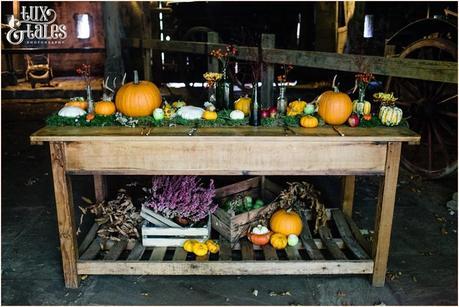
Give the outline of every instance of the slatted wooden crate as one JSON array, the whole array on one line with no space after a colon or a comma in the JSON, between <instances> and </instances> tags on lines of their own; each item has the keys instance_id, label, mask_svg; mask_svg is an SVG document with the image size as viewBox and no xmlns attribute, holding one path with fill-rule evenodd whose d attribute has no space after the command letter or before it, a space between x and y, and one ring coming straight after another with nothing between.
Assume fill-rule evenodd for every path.
<instances>
[{"instance_id":1,"label":"slatted wooden crate","mask_svg":"<svg viewBox=\"0 0 459 307\"><path fill-rule=\"evenodd\" d=\"M161 247L147 248L139 242L130 248L127 241L120 241L107 250L103 249L98 238L95 237L96 231L90 231L80 248L80 255L77 265L78 274L116 274L120 275L139 274L162 275L236 275L315 274L372 274L374 262L369 256L369 243L361 234L357 226L338 209L329 209L328 214L329 219L326 226L321 227L317 235L313 234L311 217L308 211L303 213L304 228L300 238L300 243L294 247L288 247L284 250L275 250L269 245L262 247L254 246L245 238L241 239L238 243L232 246L226 239L220 236L220 253L197 257L191 253L187 253L180 247ZM92 227L97 230L97 226Z\"/></svg>"},{"instance_id":2,"label":"slatted wooden crate","mask_svg":"<svg viewBox=\"0 0 459 307\"><path fill-rule=\"evenodd\" d=\"M209 215L207 224L202 227L183 227L168 219L163 217L144 207L141 208L141 216L146 220L142 225L141 233L142 235L142 244L145 246L182 246L185 241L189 239L194 239L202 241L206 240L210 237L211 225L211 218Z\"/></svg>"},{"instance_id":3,"label":"slatted wooden crate","mask_svg":"<svg viewBox=\"0 0 459 307\"><path fill-rule=\"evenodd\" d=\"M236 214L231 214L220 208L215 211L212 216L212 227L216 230L233 245L237 243L239 239L245 236L254 220L265 212L272 209L274 205L272 201L278 196L281 191L281 187L264 177L259 176L216 189L216 198L219 204L219 205L238 194L241 194L245 196L251 196L254 198L261 198L266 205L261 208L255 209L235 215Z\"/></svg>"}]
</instances>

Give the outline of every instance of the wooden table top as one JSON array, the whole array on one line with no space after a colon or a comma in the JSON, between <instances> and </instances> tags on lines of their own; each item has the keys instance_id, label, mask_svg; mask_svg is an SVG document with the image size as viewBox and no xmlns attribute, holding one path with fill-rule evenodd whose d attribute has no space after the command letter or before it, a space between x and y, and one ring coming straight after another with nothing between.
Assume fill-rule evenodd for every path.
<instances>
[{"instance_id":1,"label":"wooden table top","mask_svg":"<svg viewBox=\"0 0 459 307\"><path fill-rule=\"evenodd\" d=\"M254 139L258 140L263 139L288 140L299 139L306 141L349 142L408 142L417 145L420 141L420 136L416 133L405 127L350 128L346 126L306 128L260 127L245 126L241 127L196 128L181 126L173 127L137 127L133 128L127 127L45 127L37 131L30 136L31 142L38 143L42 142L71 141L142 141L159 139L175 141L192 138L198 140L202 138L208 139L238 140L245 141Z\"/></svg>"}]
</instances>

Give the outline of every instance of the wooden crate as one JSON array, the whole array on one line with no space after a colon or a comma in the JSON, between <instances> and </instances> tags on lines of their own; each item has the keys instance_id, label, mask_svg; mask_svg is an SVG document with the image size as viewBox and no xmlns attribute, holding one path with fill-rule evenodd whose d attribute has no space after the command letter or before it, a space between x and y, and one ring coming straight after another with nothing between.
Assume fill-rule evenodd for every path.
<instances>
[{"instance_id":1,"label":"wooden crate","mask_svg":"<svg viewBox=\"0 0 459 307\"><path fill-rule=\"evenodd\" d=\"M356 224L338 209L327 209L328 224L321 227L318 233L314 234L310 211L306 211L302 213L304 227L300 237L300 242L297 246L275 251L270 245L260 247L252 244L244 237L233 246L224 238L220 234L220 250L218 254L209 254L198 258L192 253L187 253L182 247L158 246L153 248L144 246L139 242L130 249L126 241L118 242L108 250L102 250L99 240L95 235L95 231L90 231L80 248L80 256L77 262L77 268L78 274L97 274L128 275L132 274L167 275L275 275L293 274L297 275L320 274L373 274L374 261L369 257L369 241L364 238Z\"/></svg>"},{"instance_id":2,"label":"wooden crate","mask_svg":"<svg viewBox=\"0 0 459 307\"><path fill-rule=\"evenodd\" d=\"M219 205L237 194L241 194L245 196L249 195L255 198L261 198L266 204L264 207L241 213L236 215L230 214L219 207L212 215L212 227L216 230L233 245L241 238L245 236L250 228L256 221L257 217L267 211L272 209L274 205L272 201L278 196L282 188L265 177L259 176L216 189L216 198L219 204Z\"/></svg>"},{"instance_id":3,"label":"wooden crate","mask_svg":"<svg viewBox=\"0 0 459 307\"><path fill-rule=\"evenodd\" d=\"M148 208L142 207L141 212L141 216L146 220L142 225L141 231L142 237L142 242L143 246L155 246L159 247L164 246L182 246L185 241L189 239L194 239L202 241L206 240L210 237L211 223L211 218L209 215L207 224L202 227L183 227L168 219L163 217L160 215L155 213Z\"/></svg>"}]
</instances>

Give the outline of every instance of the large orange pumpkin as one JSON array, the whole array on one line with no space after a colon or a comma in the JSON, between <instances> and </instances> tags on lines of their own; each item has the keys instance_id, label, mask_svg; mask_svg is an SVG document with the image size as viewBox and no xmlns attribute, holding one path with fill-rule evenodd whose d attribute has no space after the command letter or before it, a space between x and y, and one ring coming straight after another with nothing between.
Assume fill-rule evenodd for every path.
<instances>
[{"instance_id":1,"label":"large orange pumpkin","mask_svg":"<svg viewBox=\"0 0 459 307\"><path fill-rule=\"evenodd\" d=\"M340 92L335 85L336 75L333 81L333 91L327 91L321 94L317 100L318 106L318 113L327 124L334 125L340 125L346 122L352 112L353 107L352 102L350 98L347 94Z\"/></svg>"},{"instance_id":2,"label":"large orange pumpkin","mask_svg":"<svg viewBox=\"0 0 459 307\"><path fill-rule=\"evenodd\" d=\"M152 82L146 81L139 81L137 71L134 71L134 81L126 84L121 87L116 95L115 103L118 111L127 116L133 117L146 116L150 116L156 108L160 107L162 100L159 89Z\"/></svg>"},{"instance_id":3,"label":"large orange pumpkin","mask_svg":"<svg viewBox=\"0 0 459 307\"><path fill-rule=\"evenodd\" d=\"M291 211L287 211L282 208L274 213L271 217L270 222L270 229L274 232L283 234L287 236L291 234L300 235L303 227L302 221L300 216L295 212Z\"/></svg>"}]
</instances>

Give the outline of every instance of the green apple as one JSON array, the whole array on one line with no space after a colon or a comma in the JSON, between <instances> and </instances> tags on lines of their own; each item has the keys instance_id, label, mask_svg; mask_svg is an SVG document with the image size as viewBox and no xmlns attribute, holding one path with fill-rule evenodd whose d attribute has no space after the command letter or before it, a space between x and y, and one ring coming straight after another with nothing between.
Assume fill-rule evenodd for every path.
<instances>
[{"instance_id":1,"label":"green apple","mask_svg":"<svg viewBox=\"0 0 459 307\"><path fill-rule=\"evenodd\" d=\"M315 107L314 104L310 103L306 104L306 105L304 109L304 114L308 115L312 115L315 111Z\"/></svg>"},{"instance_id":2,"label":"green apple","mask_svg":"<svg viewBox=\"0 0 459 307\"><path fill-rule=\"evenodd\" d=\"M160 121L164 119L164 113L163 109L159 108L156 108L153 113L153 116L156 121Z\"/></svg>"},{"instance_id":3,"label":"green apple","mask_svg":"<svg viewBox=\"0 0 459 307\"><path fill-rule=\"evenodd\" d=\"M294 235L295 234L292 234L288 235L288 245L291 246L296 246L298 244L299 240L298 236Z\"/></svg>"}]
</instances>

